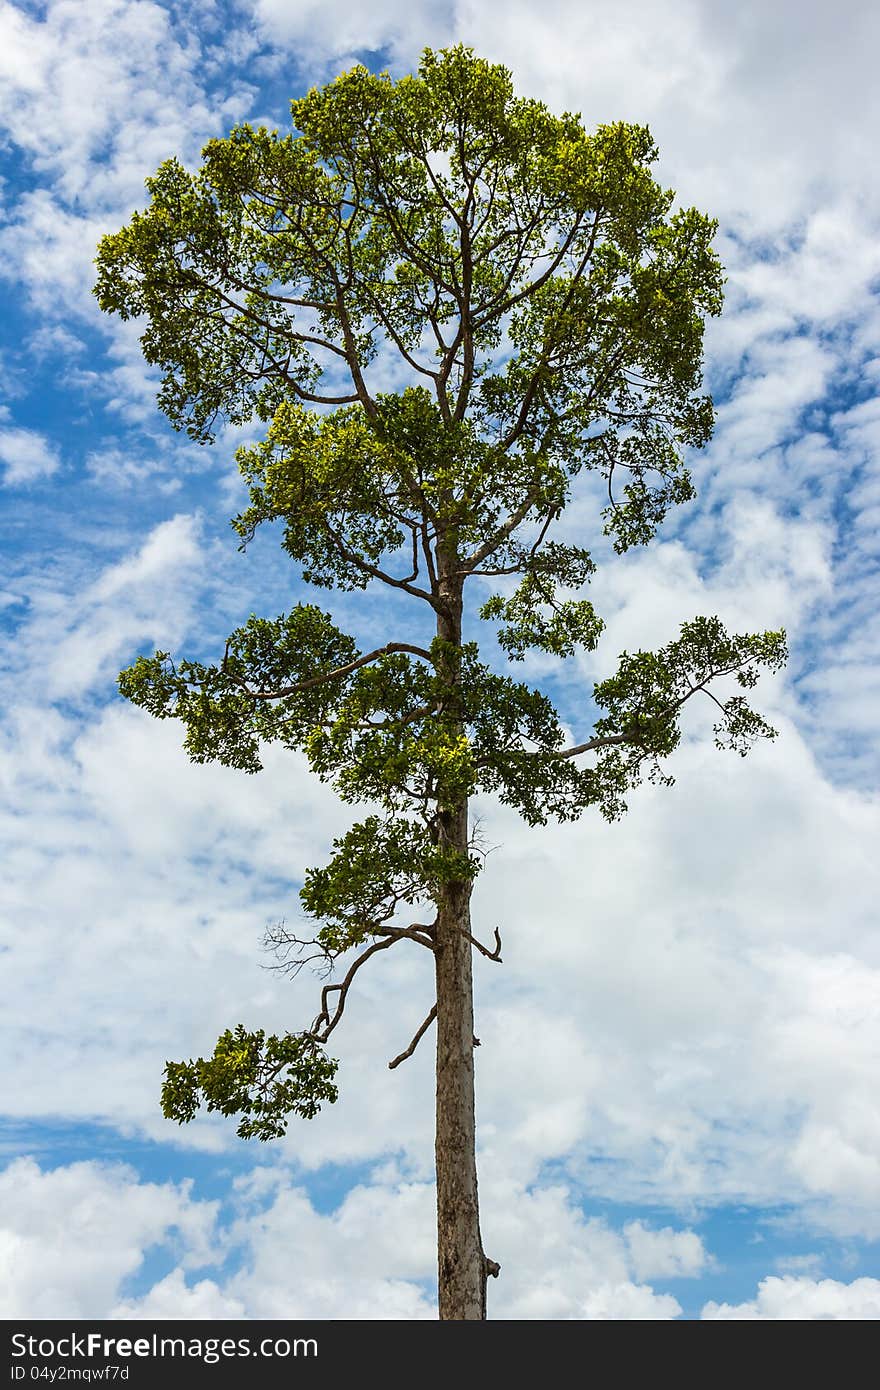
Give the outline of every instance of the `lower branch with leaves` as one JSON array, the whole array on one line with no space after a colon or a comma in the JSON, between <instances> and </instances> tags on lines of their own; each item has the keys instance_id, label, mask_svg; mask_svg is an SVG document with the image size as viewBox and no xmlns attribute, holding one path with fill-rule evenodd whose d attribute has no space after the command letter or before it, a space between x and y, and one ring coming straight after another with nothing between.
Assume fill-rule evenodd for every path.
<instances>
[{"instance_id":1,"label":"lower branch with leaves","mask_svg":"<svg viewBox=\"0 0 880 1390\"><path fill-rule=\"evenodd\" d=\"M340 981L322 986L319 1012L308 1031L266 1036L263 1030L248 1032L242 1024L221 1034L211 1057L166 1064L161 1106L166 1117L182 1124L191 1121L203 1103L208 1110L241 1117L236 1131L240 1137L268 1140L284 1136L290 1117L313 1118L324 1103L335 1103L338 1093L334 1080L339 1060L328 1056L324 1046L344 1015L350 989L359 971L374 955L408 939L433 952L435 924L414 923L405 928L380 923L373 926L374 941L356 956ZM306 965L317 961L328 974L342 953L320 938L298 938L280 924L267 930L265 941L280 958L275 968L294 975ZM393 1070L411 1055L437 1014L436 1003L406 1049L388 1064ZM473 944L490 958L500 960L500 938L496 930L496 953L473 940Z\"/></svg>"}]
</instances>

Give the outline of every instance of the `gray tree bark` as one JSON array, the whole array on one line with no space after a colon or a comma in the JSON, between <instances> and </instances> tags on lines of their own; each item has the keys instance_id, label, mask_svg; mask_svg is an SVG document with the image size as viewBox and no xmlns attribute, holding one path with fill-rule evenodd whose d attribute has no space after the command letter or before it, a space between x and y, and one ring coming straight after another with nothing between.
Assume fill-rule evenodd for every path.
<instances>
[{"instance_id":1,"label":"gray tree bark","mask_svg":"<svg viewBox=\"0 0 880 1390\"><path fill-rule=\"evenodd\" d=\"M488 1273L498 1274L498 1266L486 1259L481 1242L475 1146L474 1027L470 916L471 880L467 879L446 883L438 912L435 942L437 1020L435 1157L437 1196L439 1312L440 1320L481 1320L486 1318L486 1283ZM461 584L454 572L458 557L439 555L440 596L445 603L437 622L437 636L459 648L461 644ZM468 805L466 796L458 806L439 810L439 839L465 856L468 851ZM447 664L451 703L454 710L459 674L455 660Z\"/></svg>"},{"instance_id":2,"label":"gray tree bark","mask_svg":"<svg viewBox=\"0 0 880 1390\"><path fill-rule=\"evenodd\" d=\"M483 1319L486 1315L486 1263L480 1235L475 1143L474 1032L469 904L470 883L449 884L438 918L435 941L437 1018L435 1159L437 1188L439 1311L440 1319ZM467 804L448 816L450 837L466 848L467 840Z\"/></svg>"}]
</instances>

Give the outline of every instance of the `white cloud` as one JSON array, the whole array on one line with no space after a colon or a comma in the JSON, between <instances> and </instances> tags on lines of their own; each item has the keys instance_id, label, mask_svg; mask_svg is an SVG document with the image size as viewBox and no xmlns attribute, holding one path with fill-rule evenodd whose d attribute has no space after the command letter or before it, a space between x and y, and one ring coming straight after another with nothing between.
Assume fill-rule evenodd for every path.
<instances>
[{"instance_id":1,"label":"white cloud","mask_svg":"<svg viewBox=\"0 0 880 1390\"><path fill-rule=\"evenodd\" d=\"M657 1278L694 1277L700 1274L706 1266L707 1258L701 1238L692 1231L676 1231L668 1227L653 1231L638 1220L625 1226L624 1233L630 1249L635 1275L639 1280Z\"/></svg>"},{"instance_id":2,"label":"white cloud","mask_svg":"<svg viewBox=\"0 0 880 1390\"><path fill-rule=\"evenodd\" d=\"M7 217L0 227L0 251L3 257L3 277L26 287L31 303L45 320L70 315L97 319L98 311L89 295L94 278L93 262L99 237L109 229L105 218L67 209L48 188L38 188L19 195L14 215Z\"/></svg>"},{"instance_id":3,"label":"white cloud","mask_svg":"<svg viewBox=\"0 0 880 1390\"><path fill-rule=\"evenodd\" d=\"M157 449L148 455L139 456L115 447L94 450L85 461L86 471L91 479L102 488L125 491L149 482L159 493L170 495L180 489L182 480L175 470L175 458L163 454Z\"/></svg>"},{"instance_id":4,"label":"white cloud","mask_svg":"<svg viewBox=\"0 0 880 1390\"><path fill-rule=\"evenodd\" d=\"M871 203L863 172L870 162L870 134L880 113L868 56L880 38L876 8L861 0L848 7L845 26L825 6L788 1L771 7L749 0L733 9L695 0L670 0L662 6L640 0L613 20L600 0L551 0L538 6L531 0L511 0L499 26L490 8L468 0L457 8L456 35L475 45L480 52L513 68L520 89L548 100L552 106L581 110L588 123L620 119L649 123L661 147L665 177L686 201L709 207L748 236L773 236L820 200L830 204L843 192Z\"/></svg>"},{"instance_id":5,"label":"white cloud","mask_svg":"<svg viewBox=\"0 0 880 1390\"><path fill-rule=\"evenodd\" d=\"M491 1316L514 1319L579 1320L663 1320L677 1317L682 1310L674 1296L657 1293L642 1281L648 1277L666 1277L664 1266L675 1265L678 1273L693 1272L682 1267L689 1262L699 1268L700 1238L691 1232L643 1231L644 1245L640 1249L638 1232L633 1245L631 1228L618 1233L600 1219L584 1219L567 1187L547 1185L526 1189L517 1183L482 1177L483 1221L487 1250L502 1266L501 1277L489 1289ZM646 1272L652 1258L644 1258L649 1247L653 1254L653 1276Z\"/></svg>"},{"instance_id":6,"label":"white cloud","mask_svg":"<svg viewBox=\"0 0 880 1390\"><path fill-rule=\"evenodd\" d=\"M315 66L328 76L362 58L363 52L387 50L392 65L409 65L425 46L441 46L451 39L455 7L451 0L415 0L407 5L397 0L378 0L366 7L335 3L325 4L316 0L255 0L255 12L266 36L278 47L296 44L298 70L308 84L315 80Z\"/></svg>"},{"instance_id":7,"label":"white cloud","mask_svg":"<svg viewBox=\"0 0 880 1390\"><path fill-rule=\"evenodd\" d=\"M27 347L30 353L39 360L54 359L60 360L77 358L86 351L86 343L62 324L45 323L37 327L27 340Z\"/></svg>"},{"instance_id":8,"label":"white cloud","mask_svg":"<svg viewBox=\"0 0 880 1390\"><path fill-rule=\"evenodd\" d=\"M781 1274L816 1275L820 1273L823 1262L821 1254L814 1252L808 1252L803 1254L778 1256L774 1262L775 1267Z\"/></svg>"},{"instance_id":9,"label":"white cloud","mask_svg":"<svg viewBox=\"0 0 880 1390\"><path fill-rule=\"evenodd\" d=\"M0 426L0 463L5 465L2 481L4 486L26 485L51 475L59 469L60 461L56 446L41 433L31 429Z\"/></svg>"},{"instance_id":10,"label":"white cloud","mask_svg":"<svg viewBox=\"0 0 880 1390\"><path fill-rule=\"evenodd\" d=\"M710 1302L704 1308L701 1316L705 1320L880 1320L880 1279L860 1278L848 1284L829 1279L820 1280L791 1276L780 1278L771 1276L761 1281L756 1300L736 1305Z\"/></svg>"},{"instance_id":11,"label":"white cloud","mask_svg":"<svg viewBox=\"0 0 880 1390\"><path fill-rule=\"evenodd\" d=\"M85 1161L43 1172L31 1158L14 1161L0 1173L0 1311L4 1318L77 1318L106 1316L124 1280L138 1273L146 1251L156 1245L181 1246L185 1260L201 1264L211 1261L215 1203L191 1201L187 1185L140 1183L131 1169Z\"/></svg>"},{"instance_id":12,"label":"white cloud","mask_svg":"<svg viewBox=\"0 0 880 1390\"><path fill-rule=\"evenodd\" d=\"M159 648L165 640L177 641L192 605L185 595L194 582L203 588L205 580L196 571L206 561L198 542L199 520L191 515L180 514L158 525L134 554L107 569L71 603L71 595L48 591L34 593L30 621L23 632L20 654L25 655L31 642L46 643L39 660L44 676L43 693L51 699L80 695L101 683L108 694L122 659L135 646Z\"/></svg>"},{"instance_id":13,"label":"white cloud","mask_svg":"<svg viewBox=\"0 0 880 1390\"><path fill-rule=\"evenodd\" d=\"M871 1082L880 1044L872 950L878 889L871 845L877 834L877 808L869 800L827 786L788 725L779 744L741 763L698 743L679 751L675 789L644 790L618 827L591 820L558 831L524 832L510 815L486 817L485 832L498 849L477 887L476 928L505 927L504 970L490 977L481 970L481 1110L485 1162L529 1172L540 1160L569 1153L587 1189L620 1199L801 1201L815 1220L867 1235L876 1230L876 1125L880 1116ZM827 1149L829 1132L841 1147Z\"/></svg>"},{"instance_id":14,"label":"white cloud","mask_svg":"<svg viewBox=\"0 0 880 1390\"><path fill-rule=\"evenodd\" d=\"M176 27L169 9L151 0L93 0L86 6L51 0L41 16L32 16L5 0L0 7L0 119L14 142L32 159L35 170L52 178L60 198L70 205L111 206L141 196L144 175L174 152L194 157L204 131L232 117L248 99L247 89L237 80L212 110L202 85L200 43L184 26Z\"/></svg>"},{"instance_id":15,"label":"white cloud","mask_svg":"<svg viewBox=\"0 0 880 1390\"><path fill-rule=\"evenodd\" d=\"M149 1321L172 1320L208 1320L239 1319L247 1316L240 1300L226 1296L213 1280L203 1279L188 1285L183 1269L177 1268L157 1283L142 1298L124 1299L101 1314L109 1319Z\"/></svg>"},{"instance_id":16,"label":"white cloud","mask_svg":"<svg viewBox=\"0 0 880 1390\"><path fill-rule=\"evenodd\" d=\"M0 1308L4 1317L105 1317L122 1319L329 1318L408 1320L435 1318L434 1192L431 1183L402 1181L390 1170L381 1181L355 1187L332 1213L317 1212L305 1191L290 1183L288 1170L259 1168L235 1183L236 1217L229 1226L218 1225L218 1203L194 1200L188 1184L141 1183L128 1167L85 1162L43 1172L32 1159L19 1159L0 1172L0 1261L6 1293ZM489 1286L493 1317L513 1319L663 1320L680 1316L676 1298L655 1292L644 1279L698 1274L706 1258L699 1237L688 1231L651 1231L637 1222L619 1233L599 1219L585 1220L563 1187L529 1191L488 1182L485 1203L495 1228L494 1253L503 1261L502 1277ZM125 1292L126 1284L141 1273L145 1255L156 1248L177 1262L170 1272L137 1296ZM232 1257L232 1272L207 1278L196 1272Z\"/></svg>"},{"instance_id":17,"label":"white cloud","mask_svg":"<svg viewBox=\"0 0 880 1390\"><path fill-rule=\"evenodd\" d=\"M36 175L37 187L1 190L5 205L0 223L0 276L15 283L46 320L99 321L99 311L91 296L98 237L117 228L144 199L144 179L171 154L196 164L202 144L248 114L253 90L249 82L227 73L221 92L210 95L206 87L218 66L210 57L210 16L199 6L192 30L185 9L175 17L166 6L149 0L90 0L87 5L51 0L37 16L5 0L0 0L0 126ZM128 359L107 378L102 370L95 378L103 394L109 385L126 408L150 392L149 379L133 348L134 334L106 320L103 329Z\"/></svg>"},{"instance_id":18,"label":"white cloud","mask_svg":"<svg viewBox=\"0 0 880 1390\"><path fill-rule=\"evenodd\" d=\"M263 1184L258 1184L258 1208L243 1215L233 1230L233 1237L247 1246L246 1269L231 1279L229 1289L246 1304L250 1316L261 1318L333 1317L344 1307L346 1317L397 1320L427 1319L436 1316L429 1293L415 1281L431 1278L434 1268L432 1191L427 1185L405 1184L395 1189L357 1187L347 1195L340 1209L328 1215L319 1214L301 1189L279 1185L267 1206ZM291 1279L291 1269L301 1271L299 1278ZM283 1173L274 1175L274 1185L283 1180ZM239 1190L248 1195L248 1183Z\"/></svg>"}]
</instances>

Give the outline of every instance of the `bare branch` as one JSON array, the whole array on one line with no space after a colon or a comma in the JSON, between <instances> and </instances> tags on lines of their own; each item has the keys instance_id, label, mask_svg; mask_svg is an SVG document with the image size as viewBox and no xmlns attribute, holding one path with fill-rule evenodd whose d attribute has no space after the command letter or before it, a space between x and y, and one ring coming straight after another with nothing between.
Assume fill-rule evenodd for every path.
<instances>
[{"instance_id":1,"label":"bare branch","mask_svg":"<svg viewBox=\"0 0 880 1390\"><path fill-rule=\"evenodd\" d=\"M501 953L501 936L497 926L494 930L495 945L493 950L491 950L472 935L466 931L462 931L462 933L476 949L488 959L499 962L499 964L502 960Z\"/></svg>"},{"instance_id":2,"label":"bare branch","mask_svg":"<svg viewBox=\"0 0 880 1390\"><path fill-rule=\"evenodd\" d=\"M435 1003L428 1015L418 1029L408 1047L391 1061L388 1065L389 1069L394 1069L413 1054L420 1040L437 1016L437 1004Z\"/></svg>"},{"instance_id":3,"label":"bare branch","mask_svg":"<svg viewBox=\"0 0 880 1390\"><path fill-rule=\"evenodd\" d=\"M321 995L321 1010L312 1025L310 1032L315 1041L321 1044L325 1043L343 1015L348 991L356 974L371 956L394 945L397 938L393 936L383 936L380 940L373 942L352 964L343 980L339 983L324 986ZM329 1010L329 998L334 992L339 996L332 1017Z\"/></svg>"},{"instance_id":4,"label":"bare branch","mask_svg":"<svg viewBox=\"0 0 880 1390\"><path fill-rule=\"evenodd\" d=\"M267 926L263 938L263 946L277 957L277 962L263 968L288 974L294 977L307 965L317 962L316 973L326 978L332 971L335 959L341 952L335 951L316 937L302 939L289 930L283 920Z\"/></svg>"},{"instance_id":5,"label":"bare branch","mask_svg":"<svg viewBox=\"0 0 880 1390\"><path fill-rule=\"evenodd\" d=\"M435 948L434 940L435 932L435 924L415 923L406 928L390 927L378 927L374 929L376 935L397 939L411 939L422 945L433 952Z\"/></svg>"},{"instance_id":6,"label":"bare branch","mask_svg":"<svg viewBox=\"0 0 880 1390\"><path fill-rule=\"evenodd\" d=\"M338 1024L344 1012L348 992L357 973L370 957L404 939L413 940L433 952L435 948L432 938L435 928L434 924L413 923L410 927L402 928L375 926L369 929L378 937L352 963L342 981L322 987L320 1010L309 1031L309 1035L316 1043L324 1044ZM295 937L288 937L282 928L276 928L273 934L267 933L267 941L278 951L288 950L293 946L302 947L321 944L317 941L302 941ZM306 962L321 957L331 970L337 952L322 947L319 951L292 964L284 960L280 968L292 969L294 973ZM330 998L334 994L338 995L334 1009L331 1014Z\"/></svg>"}]
</instances>

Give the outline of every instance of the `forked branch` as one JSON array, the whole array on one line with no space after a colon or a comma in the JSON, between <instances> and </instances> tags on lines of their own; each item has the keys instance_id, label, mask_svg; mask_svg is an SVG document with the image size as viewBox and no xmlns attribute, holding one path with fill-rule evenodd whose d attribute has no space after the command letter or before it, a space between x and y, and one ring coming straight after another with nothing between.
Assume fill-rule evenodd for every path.
<instances>
[{"instance_id":1,"label":"forked branch","mask_svg":"<svg viewBox=\"0 0 880 1390\"><path fill-rule=\"evenodd\" d=\"M429 950L434 951L434 926L415 922L407 928L377 925L370 929L378 937L352 963L343 979L339 982L325 985L322 989L320 1011L308 1032L315 1042L324 1044L340 1021L343 1015L349 990L357 973L370 957L404 939L412 940ZM332 1013L330 1000L333 995L338 995Z\"/></svg>"},{"instance_id":2,"label":"forked branch","mask_svg":"<svg viewBox=\"0 0 880 1390\"><path fill-rule=\"evenodd\" d=\"M502 942L499 929L495 927L494 932L495 944L494 949L491 950L472 935L464 930L462 933L471 944L482 954L488 959L499 962L502 962L501 951Z\"/></svg>"},{"instance_id":3,"label":"forked branch","mask_svg":"<svg viewBox=\"0 0 880 1390\"><path fill-rule=\"evenodd\" d=\"M343 1014L349 989L358 971L372 955L393 945L398 938L394 936L386 936L372 943L352 964L344 978L341 982L324 986L321 993L321 1010L311 1026L310 1034L317 1043L324 1044L339 1022ZM334 994L338 995L334 1012L330 1013L330 997Z\"/></svg>"}]
</instances>

